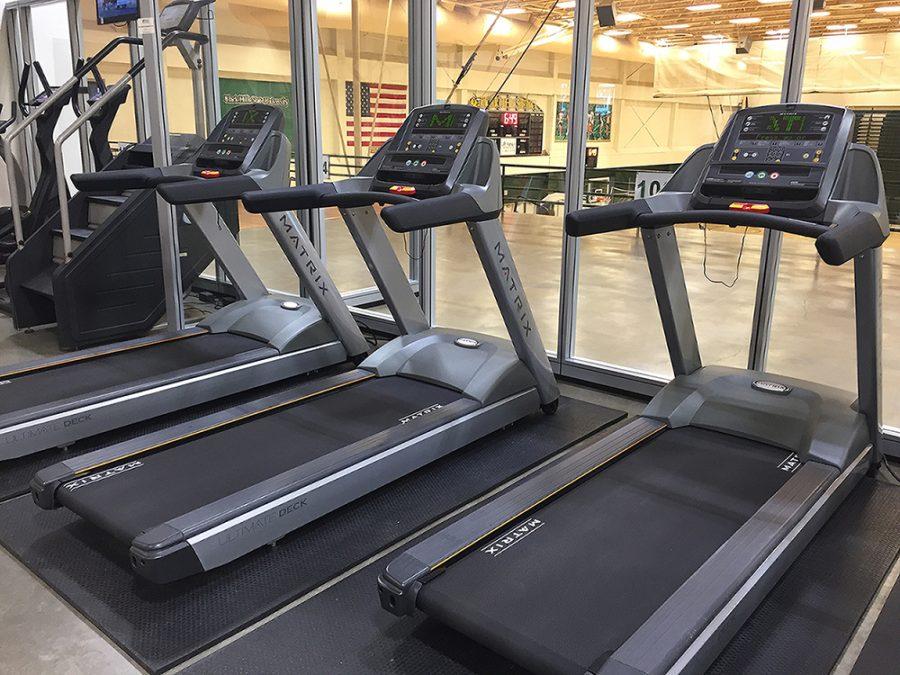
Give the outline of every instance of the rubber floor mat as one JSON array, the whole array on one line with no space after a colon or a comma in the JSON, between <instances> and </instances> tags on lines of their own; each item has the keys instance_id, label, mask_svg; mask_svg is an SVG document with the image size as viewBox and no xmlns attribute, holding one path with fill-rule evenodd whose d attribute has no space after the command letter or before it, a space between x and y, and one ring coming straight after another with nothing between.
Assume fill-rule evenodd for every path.
<instances>
[{"instance_id":1,"label":"rubber floor mat","mask_svg":"<svg viewBox=\"0 0 900 675\"><path fill-rule=\"evenodd\" d=\"M402 675L518 675L524 671L470 639L419 612L410 617L396 617L379 607L376 581L386 564L415 541L387 554L329 588L207 656L183 671L191 675L213 675L363 672ZM765 673L789 675L828 672L841 653L891 561L900 544L900 489L865 478L800 556L713 666L715 673Z\"/></svg>"},{"instance_id":2,"label":"rubber floor mat","mask_svg":"<svg viewBox=\"0 0 900 675\"><path fill-rule=\"evenodd\" d=\"M438 518L581 439L624 417L624 413L573 399L564 399L554 417L536 414L507 429L495 433L365 497L283 539L277 546L261 549L219 569L163 587L139 579L131 572L127 559L127 550L66 510L40 511L27 495L0 504L0 543L148 670L155 672L176 664L287 603Z\"/></svg>"}]
</instances>

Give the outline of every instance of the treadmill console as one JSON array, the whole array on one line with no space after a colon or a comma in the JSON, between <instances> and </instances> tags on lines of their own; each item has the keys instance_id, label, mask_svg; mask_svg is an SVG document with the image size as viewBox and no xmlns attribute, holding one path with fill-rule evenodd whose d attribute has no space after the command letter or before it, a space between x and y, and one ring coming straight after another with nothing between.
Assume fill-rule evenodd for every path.
<instances>
[{"instance_id":1,"label":"treadmill console","mask_svg":"<svg viewBox=\"0 0 900 675\"><path fill-rule=\"evenodd\" d=\"M279 109L266 105L252 104L238 106L229 110L208 137L201 149L192 169L193 175L208 178L241 174L246 172L272 133L284 131L284 115Z\"/></svg>"},{"instance_id":2,"label":"treadmill console","mask_svg":"<svg viewBox=\"0 0 900 675\"><path fill-rule=\"evenodd\" d=\"M489 117L485 111L469 105L439 104L414 109L396 134L375 157L381 162L375 170L372 189L376 191L391 192L424 198L449 194L457 179L465 159L478 137L486 135Z\"/></svg>"},{"instance_id":3,"label":"treadmill console","mask_svg":"<svg viewBox=\"0 0 900 675\"><path fill-rule=\"evenodd\" d=\"M705 172L694 191L695 208L734 208L733 203L746 201L763 202L771 212L786 215L814 217L822 212L831 193L842 161L851 140L854 116L850 110L822 105L783 104L749 108L735 113L714 149Z\"/></svg>"}]
</instances>

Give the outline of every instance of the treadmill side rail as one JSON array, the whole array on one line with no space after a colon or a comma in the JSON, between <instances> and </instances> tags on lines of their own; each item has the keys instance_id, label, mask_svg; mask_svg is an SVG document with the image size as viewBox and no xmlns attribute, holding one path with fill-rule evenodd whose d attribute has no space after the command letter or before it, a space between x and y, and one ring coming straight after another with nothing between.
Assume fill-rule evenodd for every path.
<instances>
[{"instance_id":1,"label":"treadmill side rail","mask_svg":"<svg viewBox=\"0 0 900 675\"><path fill-rule=\"evenodd\" d=\"M652 673L665 673L738 590L757 570L835 481L839 472L835 467L810 461L805 464L771 497L711 556L605 661L595 672L604 675L621 672L623 667L631 672ZM858 458L857 463L868 453L868 449ZM733 624L735 631L740 625L740 621Z\"/></svg>"},{"instance_id":2,"label":"treadmill side rail","mask_svg":"<svg viewBox=\"0 0 900 675\"><path fill-rule=\"evenodd\" d=\"M693 641L671 668L676 672L706 670L754 610L761 602L861 479L871 463L874 450L870 447L865 450L839 475L835 477L815 502L790 531L779 542L777 546L766 558L716 615L711 618L702 632L693 636Z\"/></svg>"},{"instance_id":3,"label":"treadmill side rail","mask_svg":"<svg viewBox=\"0 0 900 675\"><path fill-rule=\"evenodd\" d=\"M135 572L156 583L168 583L202 570L207 571L232 561L258 548L278 540L298 528L483 436L487 429L502 428L537 409L539 397L533 388L503 401L484 407L469 399L459 399L459 405L448 405L436 414L421 417L402 425L403 437L399 438L395 427L277 476L179 517L146 532L132 542L130 554Z\"/></svg>"},{"instance_id":4,"label":"treadmill side rail","mask_svg":"<svg viewBox=\"0 0 900 675\"><path fill-rule=\"evenodd\" d=\"M383 608L397 615L411 614L415 607L416 592L427 577L486 538L509 526L534 508L667 428L663 422L641 417L599 440L589 439L574 446L543 471L522 481L487 504L477 509L467 516L444 528L408 550L388 565L378 579L379 595Z\"/></svg>"},{"instance_id":5,"label":"treadmill side rail","mask_svg":"<svg viewBox=\"0 0 900 675\"><path fill-rule=\"evenodd\" d=\"M293 376L297 376L341 362L346 353L340 343L335 342L286 354L279 354L264 346L245 355L217 361L200 367L176 372L174 377L165 381L147 381L123 390L105 393L89 401L73 401L76 407L63 406L26 421L0 428L0 461L56 447L64 447L85 438L157 417L201 403ZM178 397L171 396L177 390Z\"/></svg>"}]
</instances>

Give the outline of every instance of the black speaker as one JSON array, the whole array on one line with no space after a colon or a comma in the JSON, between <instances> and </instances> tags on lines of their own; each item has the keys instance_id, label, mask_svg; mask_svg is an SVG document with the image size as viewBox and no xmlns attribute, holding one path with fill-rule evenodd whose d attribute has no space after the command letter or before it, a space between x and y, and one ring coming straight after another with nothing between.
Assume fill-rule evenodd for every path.
<instances>
[{"instance_id":1,"label":"black speaker","mask_svg":"<svg viewBox=\"0 0 900 675\"><path fill-rule=\"evenodd\" d=\"M597 7L597 15L600 28L614 27L616 24L616 14L614 4L614 0L598 0Z\"/></svg>"},{"instance_id":2,"label":"black speaker","mask_svg":"<svg viewBox=\"0 0 900 675\"><path fill-rule=\"evenodd\" d=\"M735 51L736 51L736 54L749 54L753 42L751 37L747 36L742 38L738 38Z\"/></svg>"},{"instance_id":3,"label":"black speaker","mask_svg":"<svg viewBox=\"0 0 900 675\"><path fill-rule=\"evenodd\" d=\"M825 9L825 6L826 0L813 0L813 11L817 11Z\"/></svg>"}]
</instances>

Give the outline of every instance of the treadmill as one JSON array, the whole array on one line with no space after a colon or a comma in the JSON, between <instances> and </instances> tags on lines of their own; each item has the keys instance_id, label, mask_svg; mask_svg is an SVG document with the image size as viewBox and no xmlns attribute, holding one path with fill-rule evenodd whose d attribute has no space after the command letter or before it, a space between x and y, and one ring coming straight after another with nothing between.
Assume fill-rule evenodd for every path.
<instances>
[{"instance_id":1,"label":"treadmill","mask_svg":"<svg viewBox=\"0 0 900 675\"><path fill-rule=\"evenodd\" d=\"M477 509L408 549L388 565L377 583L382 607L400 616L420 610L530 670L539 672L625 674L704 671L863 474L882 461L880 424L881 248L889 233L883 182L875 154L866 146L851 143L854 115L849 109L819 105L789 104L749 108L735 113L717 144L701 147L684 162L663 191L654 197L573 212L566 217L567 234L579 237L639 227L675 376L631 423L602 438L584 441ZM820 384L754 370L702 365L673 226L698 222L767 229L811 238L825 263L854 265L858 395ZM808 336L810 359L816 356L816 336Z\"/></svg>"},{"instance_id":2,"label":"treadmill","mask_svg":"<svg viewBox=\"0 0 900 675\"><path fill-rule=\"evenodd\" d=\"M277 540L309 522L482 437L538 411L556 412L559 391L500 222L502 191L498 148L487 136L488 113L472 106L443 104L414 109L395 136L368 162L357 177L338 182L245 194L242 201L251 212L338 207L401 333L351 371L301 384L287 391L40 470L31 483L34 500L43 508L66 507L109 534L129 551L133 570L153 582L164 583L220 566ZM399 233L465 221L511 340L461 330L430 327L380 221ZM183 189L178 183L159 188L170 200Z\"/></svg>"},{"instance_id":3,"label":"treadmill","mask_svg":"<svg viewBox=\"0 0 900 675\"><path fill-rule=\"evenodd\" d=\"M283 133L284 117L279 109L261 104L232 107L211 133L192 163L160 168L141 168L73 175L73 183L85 192L145 190L165 185L179 185L177 200L189 221L199 229L241 299L209 315L197 325L178 332L165 331L134 340L16 365L0 373L0 460L11 459L58 446L229 395L352 360L358 362L368 354L368 345L294 213L266 213L265 220L310 297L301 299L269 293L210 201L238 200L243 192L287 185L291 147Z\"/></svg>"}]
</instances>

